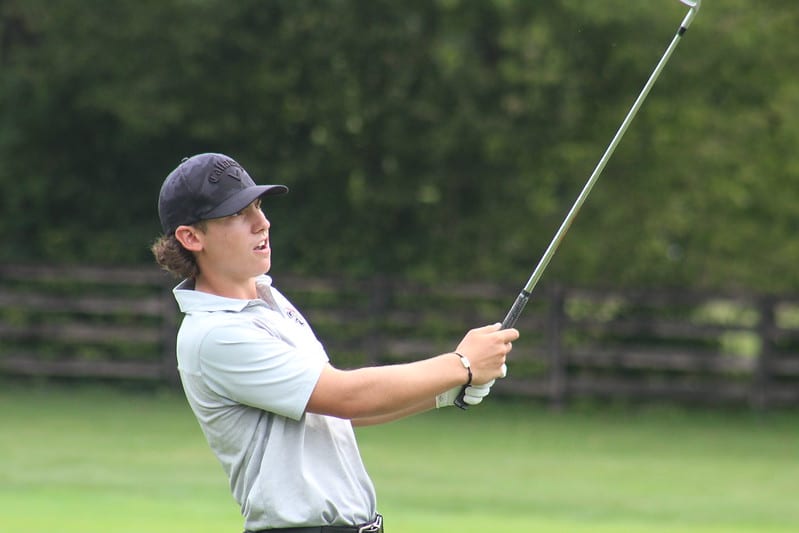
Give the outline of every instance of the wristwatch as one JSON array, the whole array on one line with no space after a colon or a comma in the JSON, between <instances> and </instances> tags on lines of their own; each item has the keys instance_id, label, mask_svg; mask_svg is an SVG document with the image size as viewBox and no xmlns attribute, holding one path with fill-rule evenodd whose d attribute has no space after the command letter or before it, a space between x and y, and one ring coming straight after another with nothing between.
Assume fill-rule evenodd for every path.
<instances>
[{"instance_id":1,"label":"wristwatch","mask_svg":"<svg viewBox=\"0 0 799 533\"><path fill-rule=\"evenodd\" d=\"M457 352L453 352L459 357L462 364L468 371L468 382L463 386L468 386L472 383L473 376L470 363L468 359L463 355Z\"/></svg>"}]
</instances>

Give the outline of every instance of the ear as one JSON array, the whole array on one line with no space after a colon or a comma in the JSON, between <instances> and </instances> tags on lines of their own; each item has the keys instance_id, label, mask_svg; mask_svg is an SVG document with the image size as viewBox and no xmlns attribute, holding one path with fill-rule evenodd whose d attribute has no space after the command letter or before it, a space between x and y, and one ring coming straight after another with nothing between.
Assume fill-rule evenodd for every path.
<instances>
[{"instance_id":1,"label":"ear","mask_svg":"<svg viewBox=\"0 0 799 533\"><path fill-rule=\"evenodd\" d=\"M175 234L176 239L180 242L183 247L189 251L194 252L198 252L202 250L203 244L202 236L198 229L193 226L181 225L176 229Z\"/></svg>"}]
</instances>

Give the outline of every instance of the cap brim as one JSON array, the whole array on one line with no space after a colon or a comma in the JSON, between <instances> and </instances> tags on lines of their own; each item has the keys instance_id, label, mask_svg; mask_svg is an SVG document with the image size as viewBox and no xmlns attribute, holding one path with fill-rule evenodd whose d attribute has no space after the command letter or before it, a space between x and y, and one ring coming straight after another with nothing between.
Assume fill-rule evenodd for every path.
<instances>
[{"instance_id":1,"label":"cap brim","mask_svg":"<svg viewBox=\"0 0 799 533\"><path fill-rule=\"evenodd\" d=\"M230 197L224 202L206 214L202 219L211 219L229 216L239 212L257 199L264 196L280 195L288 192L288 188L283 185L256 185L242 190Z\"/></svg>"}]
</instances>

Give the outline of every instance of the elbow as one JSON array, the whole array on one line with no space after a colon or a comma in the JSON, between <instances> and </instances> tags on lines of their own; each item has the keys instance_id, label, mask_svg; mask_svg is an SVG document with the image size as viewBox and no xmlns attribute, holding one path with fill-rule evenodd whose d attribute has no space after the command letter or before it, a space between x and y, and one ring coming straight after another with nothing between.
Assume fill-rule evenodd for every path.
<instances>
[{"instance_id":1,"label":"elbow","mask_svg":"<svg viewBox=\"0 0 799 533\"><path fill-rule=\"evenodd\" d=\"M343 395L337 398L325 400L317 400L312 396L305 411L349 420L373 416L380 410L358 398L356 395Z\"/></svg>"},{"instance_id":2,"label":"elbow","mask_svg":"<svg viewBox=\"0 0 799 533\"><path fill-rule=\"evenodd\" d=\"M312 394L305 411L350 420L383 414L385 410L385 399L379 388L364 382L358 371L343 371L329 367L322 374Z\"/></svg>"}]
</instances>

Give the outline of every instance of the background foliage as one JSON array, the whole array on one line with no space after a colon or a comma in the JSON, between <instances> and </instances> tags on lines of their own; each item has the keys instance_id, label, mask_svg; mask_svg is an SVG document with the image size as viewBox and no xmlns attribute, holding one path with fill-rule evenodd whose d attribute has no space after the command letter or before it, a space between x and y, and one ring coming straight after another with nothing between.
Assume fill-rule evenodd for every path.
<instances>
[{"instance_id":1,"label":"background foliage","mask_svg":"<svg viewBox=\"0 0 799 533\"><path fill-rule=\"evenodd\" d=\"M420 279L524 280L543 251L687 11L680 2L469 0L350 1L168 0L155 1L7 0L0 2L0 209L1 261L148 263L148 246L159 230L155 205L161 181L185 154L220 150L238 159L261 183L286 182L293 194L269 203L276 271L337 273L344 276L399 275ZM657 83L554 260L545 278L579 284L715 287L791 291L799 287L798 190L799 90L795 28L799 26L799 4L786 0L706 2Z\"/></svg>"}]
</instances>

